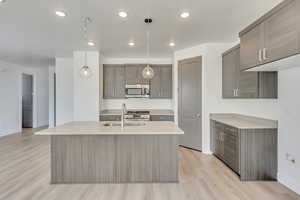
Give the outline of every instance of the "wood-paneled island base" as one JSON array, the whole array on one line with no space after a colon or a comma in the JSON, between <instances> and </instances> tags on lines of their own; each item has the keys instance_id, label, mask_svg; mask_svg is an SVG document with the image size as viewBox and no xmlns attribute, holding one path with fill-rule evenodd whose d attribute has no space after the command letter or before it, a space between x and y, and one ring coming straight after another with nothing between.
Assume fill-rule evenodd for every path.
<instances>
[{"instance_id":1,"label":"wood-paneled island base","mask_svg":"<svg viewBox=\"0 0 300 200\"><path fill-rule=\"evenodd\" d=\"M184 133L172 122L146 122L144 126L112 127L105 127L103 122L72 122L50 129L35 133L39 135L50 135L51 139L51 183L55 184L62 183L141 183L178 182L178 136Z\"/></svg>"}]
</instances>

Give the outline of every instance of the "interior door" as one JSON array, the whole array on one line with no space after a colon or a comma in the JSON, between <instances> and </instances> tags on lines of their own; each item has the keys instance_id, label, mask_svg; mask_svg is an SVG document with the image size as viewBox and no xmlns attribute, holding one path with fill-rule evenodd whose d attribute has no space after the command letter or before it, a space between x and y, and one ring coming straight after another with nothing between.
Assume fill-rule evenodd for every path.
<instances>
[{"instance_id":1,"label":"interior door","mask_svg":"<svg viewBox=\"0 0 300 200\"><path fill-rule=\"evenodd\" d=\"M179 112L178 120L179 122L179 127L183 130L185 134L180 137L180 145L190 148L198 150L202 150L202 118L201 114L202 110L202 57L193 58L179 61L178 65L179 93L178 100L179 98L179 106L178 104Z\"/></svg>"},{"instance_id":2,"label":"interior door","mask_svg":"<svg viewBox=\"0 0 300 200\"><path fill-rule=\"evenodd\" d=\"M32 128L33 126L33 76L31 75L23 74L22 77L22 127L25 128Z\"/></svg>"}]
</instances>

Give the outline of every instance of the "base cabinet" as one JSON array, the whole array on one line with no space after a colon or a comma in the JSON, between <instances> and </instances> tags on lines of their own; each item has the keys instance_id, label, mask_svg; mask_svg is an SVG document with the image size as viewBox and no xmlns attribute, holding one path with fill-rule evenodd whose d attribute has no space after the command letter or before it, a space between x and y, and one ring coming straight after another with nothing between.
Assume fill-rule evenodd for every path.
<instances>
[{"instance_id":1,"label":"base cabinet","mask_svg":"<svg viewBox=\"0 0 300 200\"><path fill-rule=\"evenodd\" d=\"M226 125L211 119L211 149L214 155L222 161L235 172L240 175L240 179L243 181L272 180L277 180L277 129L240 129Z\"/></svg>"}]
</instances>

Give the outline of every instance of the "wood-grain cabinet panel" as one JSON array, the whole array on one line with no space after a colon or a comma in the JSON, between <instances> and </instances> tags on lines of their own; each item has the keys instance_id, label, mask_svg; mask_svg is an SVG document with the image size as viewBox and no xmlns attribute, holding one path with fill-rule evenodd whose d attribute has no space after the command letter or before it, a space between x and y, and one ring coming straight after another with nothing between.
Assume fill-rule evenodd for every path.
<instances>
[{"instance_id":1,"label":"wood-grain cabinet panel","mask_svg":"<svg viewBox=\"0 0 300 200\"><path fill-rule=\"evenodd\" d=\"M218 122L214 120L211 120L211 150L214 154L234 171L239 174L242 181L267 180L277 180L277 129L238 129Z\"/></svg>"},{"instance_id":2,"label":"wood-grain cabinet panel","mask_svg":"<svg viewBox=\"0 0 300 200\"><path fill-rule=\"evenodd\" d=\"M248 27L240 32L241 48L241 64L240 69L244 70L275 61L289 57L300 53L300 30L299 26L300 22L300 0L285 0Z\"/></svg>"},{"instance_id":3,"label":"wood-grain cabinet panel","mask_svg":"<svg viewBox=\"0 0 300 200\"><path fill-rule=\"evenodd\" d=\"M239 98L243 99L260 98L277 98L278 84L277 80L278 78L278 72L256 72L240 71L240 46L238 45L225 52L222 57L223 62L222 63L222 94L223 98Z\"/></svg>"}]
</instances>

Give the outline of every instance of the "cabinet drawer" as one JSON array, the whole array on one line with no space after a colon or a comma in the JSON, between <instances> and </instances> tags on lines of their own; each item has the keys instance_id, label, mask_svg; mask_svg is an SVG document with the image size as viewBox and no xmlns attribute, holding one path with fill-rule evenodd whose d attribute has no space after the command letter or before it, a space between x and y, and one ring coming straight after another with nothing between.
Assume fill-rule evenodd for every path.
<instances>
[{"instance_id":1,"label":"cabinet drawer","mask_svg":"<svg viewBox=\"0 0 300 200\"><path fill-rule=\"evenodd\" d=\"M119 115L100 115L100 119L98 120L103 121L121 121L121 116Z\"/></svg>"},{"instance_id":2,"label":"cabinet drawer","mask_svg":"<svg viewBox=\"0 0 300 200\"><path fill-rule=\"evenodd\" d=\"M151 115L150 117L151 121L174 121L174 116L170 115Z\"/></svg>"}]
</instances>

